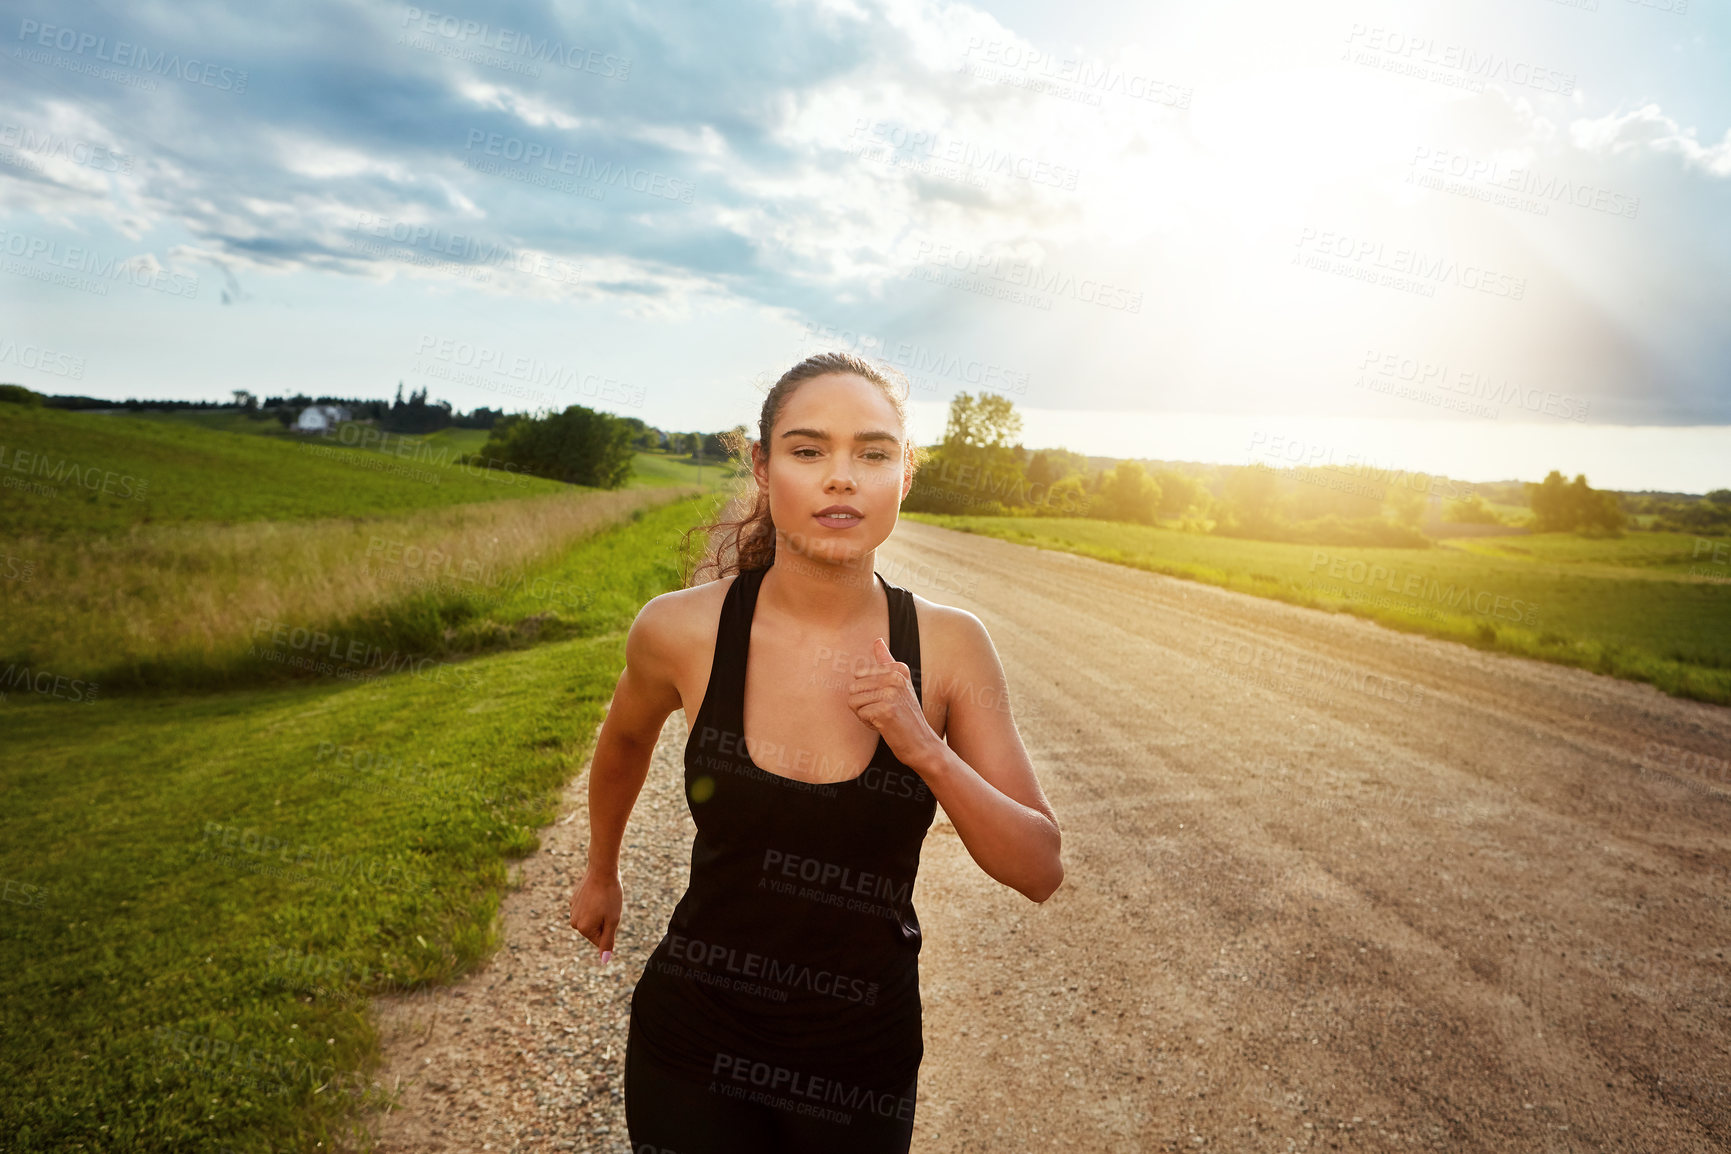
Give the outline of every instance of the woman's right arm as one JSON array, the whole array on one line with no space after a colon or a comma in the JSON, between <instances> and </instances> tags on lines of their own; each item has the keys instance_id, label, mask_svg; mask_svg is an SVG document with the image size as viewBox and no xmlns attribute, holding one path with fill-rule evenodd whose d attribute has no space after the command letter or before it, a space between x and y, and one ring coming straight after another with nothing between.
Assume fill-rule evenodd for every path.
<instances>
[{"instance_id":1,"label":"woman's right arm","mask_svg":"<svg viewBox=\"0 0 1731 1154\"><path fill-rule=\"evenodd\" d=\"M667 717L683 704L676 681L678 645L669 643L679 607L663 595L647 603L634 621L627 638L626 663L599 732L590 770L588 797L590 821L587 866L571 901L571 925L601 950L601 963L609 961L623 904L619 857L626 824L647 776L652 754Z\"/></svg>"}]
</instances>

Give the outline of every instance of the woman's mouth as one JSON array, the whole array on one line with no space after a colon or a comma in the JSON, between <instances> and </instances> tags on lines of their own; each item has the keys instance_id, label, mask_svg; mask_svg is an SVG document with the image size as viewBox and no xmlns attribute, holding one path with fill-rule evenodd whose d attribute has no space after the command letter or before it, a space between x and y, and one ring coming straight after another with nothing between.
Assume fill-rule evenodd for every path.
<instances>
[{"instance_id":1,"label":"woman's mouth","mask_svg":"<svg viewBox=\"0 0 1731 1154\"><path fill-rule=\"evenodd\" d=\"M814 514L814 518L827 527L834 528L848 528L859 524L863 518L863 514L858 510L850 506L840 505L833 505Z\"/></svg>"}]
</instances>

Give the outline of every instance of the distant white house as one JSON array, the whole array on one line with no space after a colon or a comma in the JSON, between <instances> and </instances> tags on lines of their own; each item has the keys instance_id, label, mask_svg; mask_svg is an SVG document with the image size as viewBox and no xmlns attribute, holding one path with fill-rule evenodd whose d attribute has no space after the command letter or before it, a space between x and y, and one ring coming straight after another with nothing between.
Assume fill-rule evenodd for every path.
<instances>
[{"instance_id":1,"label":"distant white house","mask_svg":"<svg viewBox=\"0 0 1731 1154\"><path fill-rule=\"evenodd\" d=\"M324 404L322 405L309 405L301 411L294 427L297 432L327 432L339 422L352 419L350 411L346 406Z\"/></svg>"}]
</instances>

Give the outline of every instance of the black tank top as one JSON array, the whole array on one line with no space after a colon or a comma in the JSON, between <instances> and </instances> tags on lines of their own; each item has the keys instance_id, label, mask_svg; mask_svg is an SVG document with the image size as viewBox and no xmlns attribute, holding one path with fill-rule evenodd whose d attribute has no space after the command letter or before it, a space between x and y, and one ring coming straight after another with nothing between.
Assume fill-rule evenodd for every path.
<instances>
[{"instance_id":1,"label":"black tank top","mask_svg":"<svg viewBox=\"0 0 1731 1154\"><path fill-rule=\"evenodd\" d=\"M923 1055L917 957L923 939L911 897L923 840L935 816L936 800L920 776L897 759L881 737L864 772L827 785L794 780L788 772L812 772L798 757L755 751L777 768L772 774L746 754L743 738L745 676L752 619L765 569L740 573L724 595L710 680L684 753L686 796L697 827L688 886L632 994L632 1027L651 1059L692 1080L708 1081L743 1061L772 1063L800 1077L833 1079L856 1086L900 1091L913 1079ZM917 695L921 687L919 635L913 596L876 575L888 594L891 653L909 666ZM841 689L852 673L823 671Z\"/></svg>"}]
</instances>

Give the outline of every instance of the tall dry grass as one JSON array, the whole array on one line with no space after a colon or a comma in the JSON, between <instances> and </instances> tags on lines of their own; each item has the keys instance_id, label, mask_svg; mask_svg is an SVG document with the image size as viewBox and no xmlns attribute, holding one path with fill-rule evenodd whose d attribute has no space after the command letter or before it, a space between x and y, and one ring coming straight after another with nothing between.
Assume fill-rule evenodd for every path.
<instances>
[{"instance_id":1,"label":"tall dry grass","mask_svg":"<svg viewBox=\"0 0 1731 1154\"><path fill-rule=\"evenodd\" d=\"M475 606L580 538L655 505L689 494L683 487L566 493L448 507L381 519L344 518L310 522L138 527L124 534L67 539L17 538L0 542L0 551L15 562L0 570L14 575L0 582L0 662L22 662L52 673L124 684L185 683L188 671L229 668L259 630L377 619L384 608L409 605L421 623L405 627L401 612L386 630L437 630L440 606Z\"/></svg>"}]
</instances>

